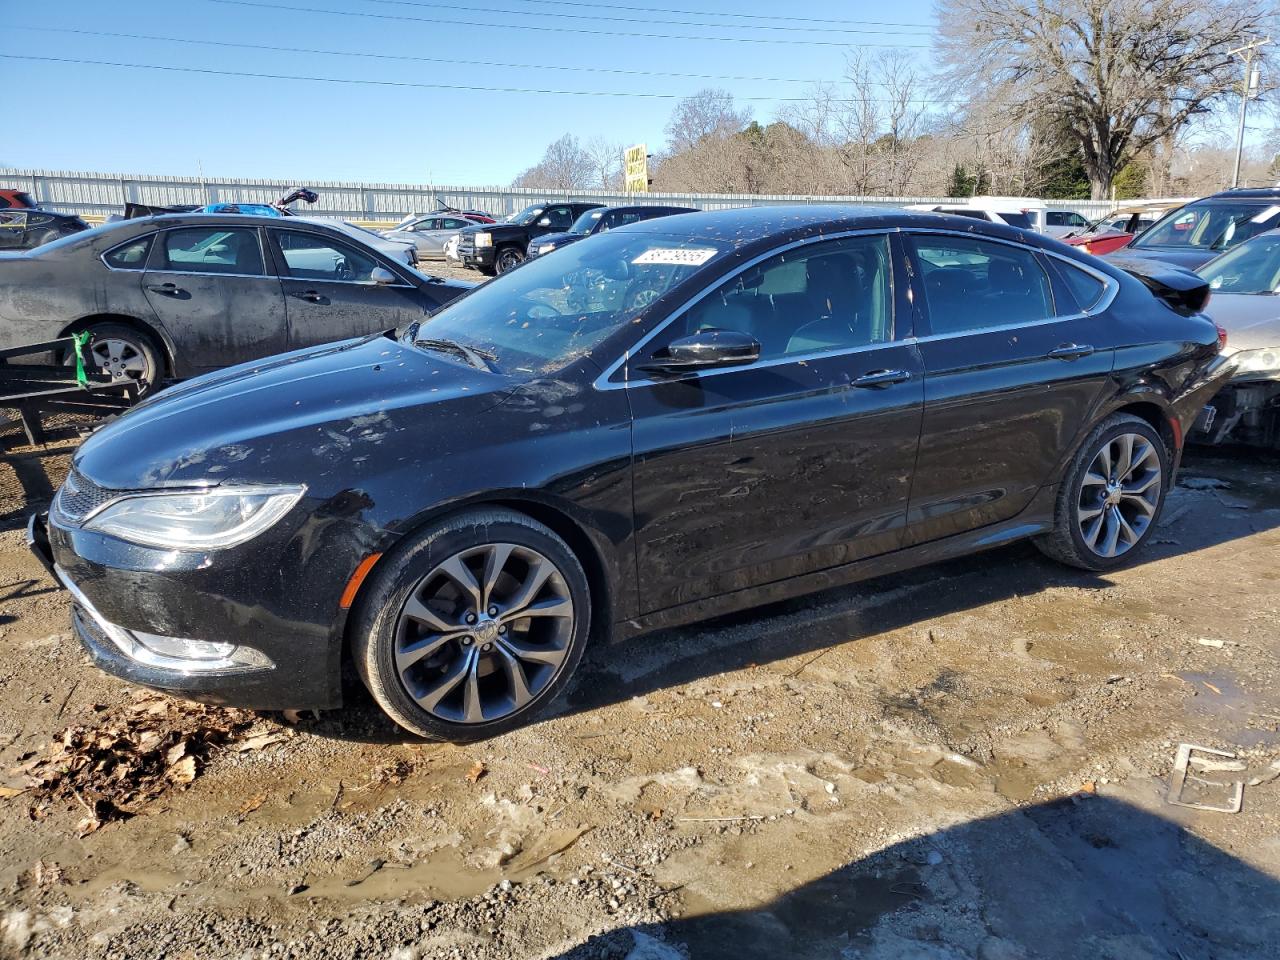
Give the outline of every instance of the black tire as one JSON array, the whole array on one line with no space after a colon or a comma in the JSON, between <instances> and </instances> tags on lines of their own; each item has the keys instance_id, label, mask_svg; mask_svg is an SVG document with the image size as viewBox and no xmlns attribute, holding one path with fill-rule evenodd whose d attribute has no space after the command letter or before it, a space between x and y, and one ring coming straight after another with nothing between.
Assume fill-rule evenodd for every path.
<instances>
[{"instance_id":1,"label":"black tire","mask_svg":"<svg viewBox=\"0 0 1280 960\"><path fill-rule=\"evenodd\" d=\"M1113 569L1127 563L1136 556L1155 530L1164 506L1171 477L1171 456L1160 434L1150 423L1134 415L1118 413L1103 420L1092 430L1071 461L1059 489L1055 507L1054 527L1052 532L1035 540L1036 545L1048 556L1070 566L1097 572ZM1135 540L1116 556L1106 556L1088 542L1083 527L1088 522L1081 519L1086 476L1100 454L1104 447L1128 435L1136 435L1148 441L1158 462L1158 483L1153 510L1144 522ZM1097 488L1101 507L1109 487L1100 487L1091 482L1089 497ZM1154 474L1156 467L1148 465L1148 473Z\"/></svg>"},{"instance_id":2,"label":"black tire","mask_svg":"<svg viewBox=\"0 0 1280 960\"><path fill-rule=\"evenodd\" d=\"M110 373L115 379L127 375L138 381L138 396L146 395L156 387L162 378L164 367L161 352L152 337L128 325L110 322L96 323L86 328L91 335L89 342L84 349L85 368ZM125 344L124 354L128 364L139 369L127 370L122 366L114 369L106 368L95 357L93 345L116 341ZM69 363L74 363L74 354L70 354L64 359Z\"/></svg>"},{"instance_id":3,"label":"black tire","mask_svg":"<svg viewBox=\"0 0 1280 960\"><path fill-rule=\"evenodd\" d=\"M512 244L499 248L495 256L495 269L498 274L504 273L518 266L526 260L526 253Z\"/></svg>"},{"instance_id":4,"label":"black tire","mask_svg":"<svg viewBox=\"0 0 1280 960\"><path fill-rule=\"evenodd\" d=\"M361 594L350 628L352 654L359 676L379 706L396 723L415 735L434 741L468 742L489 738L526 723L547 708L563 693L583 654L591 626L591 602L589 583L578 558L564 541L550 529L527 516L509 509L491 508L466 511L447 518L407 540L379 562ZM475 722L453 722L430 712L411 695L395 661L403 611L411 597L419 597L438 566L464 552L489 544L505 544L528 548L552 562L572 603L573 614L563 659L528 703L494 719ZM458 656L438 667L442 675L450 672ZM437 670L430 660L424 660L422 670ZM462 648L456 645L451 648L461 655ZM473 651L480 658L479 645Z\"/></svg>"}]
</instances>

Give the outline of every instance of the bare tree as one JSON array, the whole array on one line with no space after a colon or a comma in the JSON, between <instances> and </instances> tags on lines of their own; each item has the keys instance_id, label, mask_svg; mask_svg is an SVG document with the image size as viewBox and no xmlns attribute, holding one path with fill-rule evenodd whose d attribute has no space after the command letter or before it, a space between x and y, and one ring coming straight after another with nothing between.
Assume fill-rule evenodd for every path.
<instances>
[{"instance_id":1,"label":"bare tree","mask_svg":"<svg viewBox=\"0 0 1280 960\"><path fill-rule=\"evenodd\" d=\"M592 185L596 167L591 157L581 146L576 136L567 133L548 146L541 161L518 176L512 185L519 187L539 187L562 190L583 189Z\"/></svg>"},{"instance_id":2,"label":"bare tree","mask_svg":"<svg viewBox=\"0 0 1280 960\"><path fill-rule=\"evenodd\" d=\"M1241 87L1241 63L1229 52L1241 43L1264 35L1275 15L1271 5L1253 0L939 0L939 55L944 66L941 87L949 91L964 90L980 98L1007 103L1013 114L1028 122L1037 117L1057 123L1077 136L1094 199L1106 199L1114 176L1131 157L1214 108Z\"/></svg>"},{"instance_id":3,"label":"bare tree","mask_svg":"<svg viewBox=\"0 0 1280 960\"><path fill-rule=\"evenodd\" d=\"M617 190L623 188L625 146L602 136L595 136L586 145L585 150L592 162L597 185L604 190Z\"/></svg>"},{"instance_id":4,"label":"bare tree","mask_svg":"<svg viewBox=\"0 0 1280 960\"><path fill-rule=\"evenodd\" d=\"M678 153L692 149L705 138L724 138L739 132L751 121L751 111L736 109L732 93L722 89L708 88L679 101L666 128L669 152Z\"/></svg>"}]
</instances>

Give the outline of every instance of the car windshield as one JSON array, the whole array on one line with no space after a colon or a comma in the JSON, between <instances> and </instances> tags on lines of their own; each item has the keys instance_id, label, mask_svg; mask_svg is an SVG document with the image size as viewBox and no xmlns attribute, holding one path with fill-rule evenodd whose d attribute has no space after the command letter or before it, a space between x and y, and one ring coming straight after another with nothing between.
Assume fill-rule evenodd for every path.
<instances>
[{"instance_id":1,"label":"car windshield","mask_svg":"<svg viewBox=\"0 0 1280 960\"><path fill-rule=\"evenodd\" d=\"M518 225L528 225L545 210L545 206L541 205L534 205L526 208L518 213L514 214L508 218L507 222Z\"/></svg>"},{"instance_id":2,"label":"car windshield","mask_svg":"<svg viewBox=\"0 0 1280 960\"><path fill-rule=\"evenodd\" d=\"M602 217L604 212L602 209L593 209L585 212L578 217L570 227L567 232L578 235L588 235Z\"/></svg>"},{"instance_id":3,"label":"car windshield","mask_svg":"<svg viewBox=\"0 0 1280 960\"><path fill-rule=\"evenodd\" d=\"M1272 205L1257 202L1229 201L1196 201L1169 214L1145 232L1130 245L1133 249L1160 248L1196 250L1226 250L1274 226L1280 215L1280 204Z\"/></svg>"},{"instance_id":4,"label":"car windshield","mask_svg":"<svg viewBox=\"0 0 1280 960\"><path fill-rule=\"evenodd\" d=\"M538 374L554 371L585 354L641 314L645 307L712 261L725 255L732 247L721 242L625 232L600 235L585 243L570 245L552 257L538 257L480 287L420 323L410 325L403 334L406 342L452 341L489 358L499 372Z\"/></svg>"},{"instance_id":5,"label":"car windshield","mask_svg":"<svg viewBox=\"0 0 1280 960\"><path fill-rule=\"evenodd\" d=\"M1197 272L1209 282L1212 291L1235 294L1272 294L1280 287L1280 231L1257 237L1201 267Z\"/></svg>"}]
</instances>

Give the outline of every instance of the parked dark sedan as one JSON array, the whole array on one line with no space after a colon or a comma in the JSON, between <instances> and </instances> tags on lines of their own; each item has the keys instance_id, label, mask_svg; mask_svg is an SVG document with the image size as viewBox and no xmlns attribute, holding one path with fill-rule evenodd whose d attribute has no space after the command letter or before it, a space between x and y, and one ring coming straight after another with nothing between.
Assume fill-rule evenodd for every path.
<instances>
[{"instance_id":1,"label":"parked dark sedan","mask_svg":"<svg viewBox=\"0 0 1280 960\"><path fill-rule=\"evenodd\" d=\"M356 234L316 222L240 215L184 214L119 221L19 254L0 254L0 347L42 342L83 330L94 334L88 348L91 361L114 378L134 378L146 387L165 377L181 378L287 350L389 329L421 317L469 289L471 284L425 276L362 242Z\"/></svg>"},{"instance_id":2,"label":"parked dark sedan","mask_svg":"<svg viewBox=\"0 0 1280 960\"><path fill-rule=\"evenodd\" d=\"M48 209L21 207L11 203L0 208L0 250L22 250L36 248L54 241L89 229L89 225L77 215L60 213ZM13 192L20 196L28 196L20 192Z\"/></svg>"},{"instance_id":3,"label":"parked dark sedan","mask_svg":"<svg viewBox=\"0 0 1280 960\"><path fill-rule=\"evenodd\" d=\"M583 212L565 232L547 234L533 240L529 243L529 256L534 257L548 253L590 236L632 223L684 213L698 212L695 208L674 206L640 205L594 208Z\"/></svg>"},{"instance_id":4,"label":"parked dark sedan","mask_svg":"<svg viewBox=\"0 0 1280 960\"><path fill-rule=\"evenodd\" d=\"M373 695L394 721L427 738L483 738L523 722L565 688L590 636L628 635L1033 537L1047 554L1085 570L1108 570L1131 559L1153 532L1182 451L1182 438L1222 378L1218 329L1196 311L1207 287L1184 271L1142 281L1053 240L1004 226L875 208L817 206L731 210L632 224L530 263L398 332L307 350L195 380L141 404L82 445L44 526L34 519L29 535L74 597L74 627L99 666L135 682L203 699L262 708L335 707L340 701L340 668L348 652Z\"/></svg>"}]
</instances>

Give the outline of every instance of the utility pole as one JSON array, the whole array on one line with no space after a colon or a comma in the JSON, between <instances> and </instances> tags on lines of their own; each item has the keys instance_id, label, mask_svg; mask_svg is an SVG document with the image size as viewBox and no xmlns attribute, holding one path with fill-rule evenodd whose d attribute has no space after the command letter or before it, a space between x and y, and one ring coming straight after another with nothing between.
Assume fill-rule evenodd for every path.
<instances>
[{"instance_id":1,"label":"utility pole","mask_svg":"<svg viewBox=\"0 0 1280 960\"><path fill-rule=\"evenodd\" d=\"M1242 99L1240 111L1232 187L1233 189L1239 186L1240 173L1244 135L1248 103L1258 84L1256 71L1252 64L1255 50L1272 42L1268 37L1229 51L1229 55L1244 54L1245 65L1242 92Z\"/></svg>"}]
</instances>

